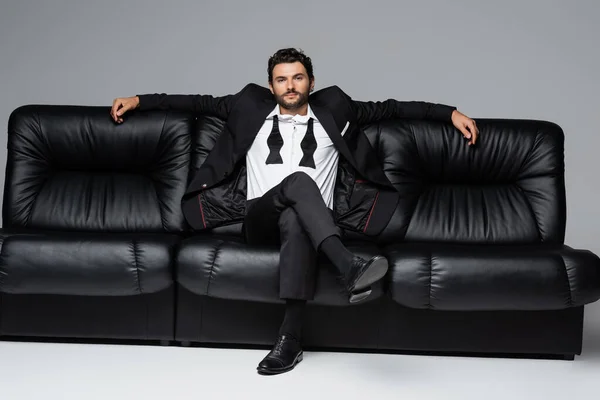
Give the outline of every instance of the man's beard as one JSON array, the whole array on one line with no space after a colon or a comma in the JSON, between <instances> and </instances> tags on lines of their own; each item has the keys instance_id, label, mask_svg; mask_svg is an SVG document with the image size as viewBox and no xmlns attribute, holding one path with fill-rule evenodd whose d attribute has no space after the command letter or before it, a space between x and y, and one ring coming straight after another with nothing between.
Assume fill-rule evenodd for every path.
<instances>
[{"instance_id":1,"label":"man's beard","mask_svg":"<svg viewBox=\"0 0 600 400\"><path fill-rule=\"evenodd\" d=\"M308 103L308 93L303 93L295 91L289 91L279 96L275 96L277 104L286 109L291 110L296 110ZM297 98L293 101L286 101L285 96L292 93L297 94Z\"/></svg>"}]
</instances>

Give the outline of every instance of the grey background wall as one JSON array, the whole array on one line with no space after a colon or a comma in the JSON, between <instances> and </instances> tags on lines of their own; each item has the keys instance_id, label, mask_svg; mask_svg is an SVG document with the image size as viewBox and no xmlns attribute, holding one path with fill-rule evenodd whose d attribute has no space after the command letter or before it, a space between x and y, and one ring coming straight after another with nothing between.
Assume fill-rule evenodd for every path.
<instances>
[{"instance_id":1,"label":"grey background wall","mask_svg":"<svg viewBox=\"0 0 600 400\"><path fill-rule=\"evenodd\" d=\"M561 125L566 133L566 171L568 218L566 241L570 246L589 249L600 255L600 199L598 114L600 110L600 54L597 41L600 36L600 2L593 0L487 0L422 1L374 0L359 2L337 0L171 1L89 0L2 0L0 7L0 119L3 125L0 144L1 185L6 161L6 124L11 111L20 105L32 103L95 105L110 105L115 97L151 92L226 94L236 92L249 82L266 85L266 61L280 47L301 47L314 60L317 88L336 84L357 100L423 100L454 105L473 118L526 118L551 120ZM600 333L600 304L588 308L584 346L594 346Z\"/></svg>"}]
</instances>

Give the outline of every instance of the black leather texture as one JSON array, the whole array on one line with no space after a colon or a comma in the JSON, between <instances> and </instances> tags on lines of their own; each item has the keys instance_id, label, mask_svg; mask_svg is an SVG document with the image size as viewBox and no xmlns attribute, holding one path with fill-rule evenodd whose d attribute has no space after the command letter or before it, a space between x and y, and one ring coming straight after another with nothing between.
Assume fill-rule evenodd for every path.
<instances>
[{"instance_id":1,"label":"black leather texture","mask_svg":"<svg viewBox=\"0 0 600 400\"><path fill-rule=\"evenodd\" d=\"M25 105L15 110L9 118L7 166L2 209L4 225L0 231L0 336L39 336L85 338L127 338L228 343L270 344L285 306L278 294L278 249L274 246L251 246L243 242L240 223L202 232L192 232L182 215L181 198L194 173L206 158L226 123L218 118L172 111L135 111L126 116L124 124L113 124L107 107L44 105ZM380 253L389 258L390 270L366 304L350 305L326 258L321 254L316 294L307 311L307 340L311 345L352 348L525 353L580 354L584 306L600 299L600 258L592 252L565 245L566 212L564 134L559 126L548 121L491 119L477 119L480 135L476 147L469 147L457 129L440 121L386 120L363 128L388 177L401 196L392 218L377 239L346 231L343 239L350 249L367 258ZM514 317L515 326L499 328L503 335L512 335L514 342L488 336L496 323L505 323ZM405 334L413 326L416 331L437 328L429 347L423 334ZM547 331L558 332L554 342L544 336ZM529 340L537 334L543 341Z\"/></svg>"},{"instance_id":2,"label":"black leather texture","mask_svg":"<svg viewBox=\"0 0 600 400\"><path fill-rule=\"evenodd\" d=\"M390 245L385 252L392 266L389 276L390 295L393 300L407 307L440 310L552 310L576 307L596 300L600 295L600 270L597 257L591 252L584 250L575 250L563 245L541 246L507 246L440 244L411 244Z\"/></svg>"},{"instance_id":3,"label":"black leather texture","mask_svg":"<svg viewBox=\"0 0 600 400\"><path fill-rule=\"evenodd\" d=\"M180 239L174 234L125 234L71 233L59 232L52 234L43 233L19 234L12 235L2 230L0 236L2 271L0 279L2 292L14 294L44 294L94 296L128 296L155 293L173 286L174 262L172 256Z\"/></svg>"},{"instance_id":4,"label":"black leather texture","mask_svg":"<svg viewBox=\"0 0 600 400\"><path fill-rule=\"evenodd\" d=\"M365 128L365 132L378 153L387 176L402 195L399 205L392 220L382 235L382 239L392 242L397 240L453 243L491 244L562 243L564 239L566 215L564 172L564 133L558 125L546 121L477 119L480 137L474 148L467 146L463 137L453 126L431 121L386 121Z\"/></svg>"},{"instance_id":5,"label":"black leather texture","mask_svg":"<svg viewBox=\"0 0 600 400\"><path fill-rule=\"evenodd\" d=\"M192 116L177 113L153 112L130 119L126 124L117 125L107 116L105 107L60 106L32 106L22 106L12 113L9 121L8 150L3 211L3 227L98 232L181 232L185 227L180 205L189 171L191 132L194 121Z\"/></svg>"}]
</instances>

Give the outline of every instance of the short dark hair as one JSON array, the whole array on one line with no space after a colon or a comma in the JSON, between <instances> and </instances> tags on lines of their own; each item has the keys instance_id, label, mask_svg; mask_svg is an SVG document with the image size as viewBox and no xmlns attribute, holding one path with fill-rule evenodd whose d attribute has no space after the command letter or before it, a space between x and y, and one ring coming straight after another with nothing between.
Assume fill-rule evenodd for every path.
<instances>
[{"instance_id":1,"label":"short dark hair","mask_svg":"<svg viewBox=\"0 0 600 400\"><path fill-rule=\"evenodd\" d=\"M289 63L300 62L305 68L307 72L308 76L311 81L314 79L312 62L310 57L306 56L302 50L293 48L285 48L277 51L274 55L269 58L268 65L268 80L270 84L273 78L273 70L276 65L283 63Z\"/></svg>"}]
</instances>

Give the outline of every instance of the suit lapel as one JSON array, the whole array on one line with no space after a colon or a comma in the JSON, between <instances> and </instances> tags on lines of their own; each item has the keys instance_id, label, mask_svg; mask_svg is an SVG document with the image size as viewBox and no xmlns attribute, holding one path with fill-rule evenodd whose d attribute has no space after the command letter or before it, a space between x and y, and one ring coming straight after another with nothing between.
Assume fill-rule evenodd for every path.
<instances>
[{"instance_id":1,"label":"suit lapel","mask_svg":"<svg viewBox=\"0 0 600 400\"><path fill-rule=\"evenodd\" d=\"M235 150L236 156L241 156L246 154L264 123L268 114L274 109L276 102L272 99L263 99L253 102L248 102L247 107L240 112L244 114L244 118L236 118L237 126L233 129L239 136L236 141L236 148Z\"/></svg>"},{"instance_id":2,"label":"suit lapel","mask_svg":"<svg viewBox=\"0 0 600 400\"><path fill-rule=\"evenodd\" d=\"M381 185L390 187L392 186L382 169L378 166L376 154L372 152L366 157L361 157L360 152L350 150L341 132L342 130L341 125L347 122L342 112L340 115L339 120L341 124L337 124L332 113L328 107L322 106L324 100L321 96L320 100L312 102L310 105L315 115L319 120L333 142L339 152L352 166L357 171L362 175ZM353 141L357 141L357 147L368 153L372 148L365 134L360 130L357 135L353 135ZM343 129L349 131L358 128L354 127L344 126Z\"/></svg>"},{"instance_id":3,"label":"suit lapel","mask_svg":"<svg viewBox=\"0 0 600 400\"><path fill-rule=\"evenodd\" d=\"M351 152L341 134L341 131L335 121L330 111L326 108L317 104L312 104L311 102L310 106L317 118L340 153L355 169L357 168L355 160Z\"/></svg>"}]
</instances>

